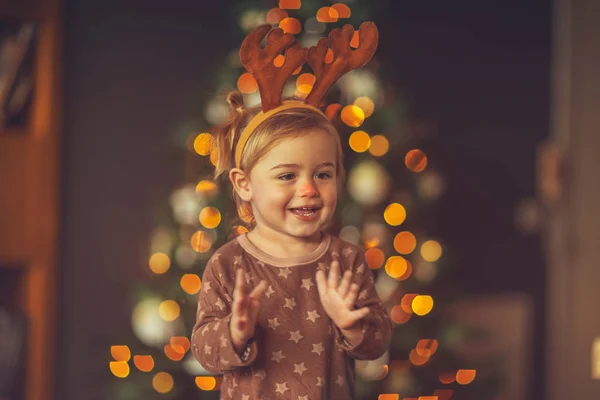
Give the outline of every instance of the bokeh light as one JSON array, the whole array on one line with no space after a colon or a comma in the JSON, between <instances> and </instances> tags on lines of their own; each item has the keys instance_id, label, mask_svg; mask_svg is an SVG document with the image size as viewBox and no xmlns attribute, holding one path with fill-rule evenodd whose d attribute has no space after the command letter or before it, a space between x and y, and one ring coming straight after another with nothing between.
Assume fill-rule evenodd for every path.
<instances>
[{"instance_id":1,"label":"bokeh light","mask_svg":"<svg viewBox=\"0 0 600 400\"><path fill-rule=\"evenodd\" d=\"M139 370L143 372L151 372L154 367L154 360L152 356L150 355L135 355L133 359L134 363L134 364L138 369Z\"/></svg>"},{"instance_id":2,"label":"bokeh light","mask_svg":"<svg viewBox=\"0 0 600 400\"><path fill-rule=\"evenodd\" d=\"M444 372L440 373L439 378L440 382L444 384L450 384L456 381L456 371L446 371L448 372Z\"/></svg>"},{"instance_id":3,"label":"bokeh light","mask_svg":"<svg viewBox=\"0 0 600 400\"><path fill-rule=\"evenodd\" d=\"M471 383L475 378L476 374L476 370L472 369L459 369L456 374L456 382L460 384L461 385L466 385Z\"/></svg>"},{"instance_id":4,"label":"bokeh light","mask_svg":"<svg viewBox=\"0 0 600 400\"><path fill-rule=\"evenodd\" d=\"M149 266L152 272L156 274L162 274L166 273L169 269L171 264L171 260L167 254L160 252L158 252L153 254L150 258L149 262Z\"/></svg>"},{"instance_id":5,"label":"bokeh light","mask_svg":"<svg viewBox=\"0 0 600 400\"><path fill-rule=\"evenodd\" d=\"M385 136L381 135L375 135L371 137L371 145L369 151L373 156L380 157L388 153L389 147L389 141Z\"/></svg>"},{"instance_id":6,"label":"bokeh light","mask_svg":"<svg viewBox=\"0 0 600 400\"><path fill-rule=\"evenodd\" d=\"M369 118L373 113L375 108L374 102L368 97L366 96L362 96L357 98L354 102L354 104L363 110L365 118Z\"/></svg>"},{"instance_id":7,"label":"bokeh light","mask_svg":"<svg viewBox=\"0 0 600 400\"><path fill-rule=\"evenodd\" d=\"M429 313L433 309L434 302L432 297L428 295L419 295L414 298L412 305L412 309L414 313L420 316L423 316Z\"/></svg>"},{"instance_id":8,"label":"bokeh light","mask_svg":"<svg viewBox=\"0 0 600 400\"><path fill-rule=\"evenodd\" d=\"M359 107L354 105L347 105L342 109L341 116L342 121L347 125L356 128L363 124L365 118L363 110Z\"/></svg>"},{"instance_id":9,"label":"bokeh light","mask_svg":"<svg viewBox=\"0 0 600 400\"><path fill-rule=\"evenodd\" d=\"M359 33L356 29L353 34L353 36L350 42L350 46L355 49L359 47Z\"/></svg>"},{"instance_id":10,"label":"bokeh light","mask_svg":"<svg viewBox=\"0 0 600 400\"><path fill-rule=\"evenodd\" d=\"M326 53L325 60L324 60L326 64L330 64L332 63L334 58L334 54L331 48L328 48L327 52Z\"/></svg>"},{"instance_id":11,"label":"bokeh light","mask_svg":"<svg viewBox=\"0 0 600 400\"><path fill-rule=\"evenodd\" d=\"M213 181L209 180L201 180L196 186L195 190L197 194L209 197L211 197L215 196L218 192L218 188L217 184Z\"/></svg>"},{"instance_id":12,"label":"bokeh light","mask_svg":"<svg viewBox=\"0 0 600 400\"><path fill-rule=\"evenodd\" d=\"M129 375L130 371L130 370L129 366L127 362L114 361L110 361L110 369L113 374L114 375L119 378L125 378Z\"/></svg>"},{"instance_id":13,"label":"bokeh light","mask_svg":"<svg viewBox=\"0 0 600 400\"><path fill-rule=\"evenodd\" d=\"M413 301L417 296L417 294L409 293L411 294L406 294L402 297L401 302L400 304L403 310L408 313L413 313L412 306Z\"/></svg>"},{"instance_id":14,"label":"bokeh light","mask_svg":"<svg viewBox=\"0 0 600 400\"><path fill-rule=\"evenodd\" d=\"M170 340L170 344L174 350L180 353L186 353L190 348L190 341L187 337L183 336L173 336Z\"/></svg>"},{"instance_id":15,"label":"bokeh light","mask_svg":"<svg viewBox=\"0 0 600 400\"><path fill-rule=\"evenodd\" d=\"M340 104L335 103L328 105L325 111L326 116L331 120L333 120L339 113L341 109L342 108Z\"/></svg>"},{"instance_id":16,"label":"bokeh light","mask_svg":"<svg viewBox=\"0 0 600 400\"><path fill-rule=\"evenodd\" d=\"M423 357L431 357L437 351L438 347L438 341L434 339L420 339L415 349L418 354Z\"/></svg>"},{"instance_id":17,"label":"bokeh light","mask_svg":"<svg viewBox=\"0 0 600 400\"><path fill-rule=\"evenodd\" d=\"M415 149L408 152L405 158L405 163L408 169L414 172L421 172L426 168L427 164L427 157L420 149Z\"/></svg>"},{"instance_id":18,"label":"bokeh light","mask_svg":"<svg viewBox=\"0 0 600 400\"><path fill-rule=\"evenodd\" d=\"M266 18L267 22L271 24L277 24L283 19L288 17L288 13L280 8L273 8L267 13Z\"/></svg>"},{"instance_id":19,"label":"bokeh light","mask_svg":"<svg viewBox=\"0 0 600 400\"><path fill-rule=\"evenodd\" d=\"M181 361L183 358L185 354L184 352L180 352L175 349L172 345L168 344L164 345L164 352L167 358L168 358L173 361Z\"/></svg>"},{"instance_id":20,"label":"bokeh light","mask_svg":"<svg viewBox=\"0 0 600 400\"><path fill-rule=\"evenodd\" d=\"M158 392L163 394L169 392L173 389L174 383L173 377L169 373L165 372L159 372L153 377L152 384L153 388Z\"/></svg>"},{"instance_id":21,"label":"bokeh light","mask_svg":"<svg viewBox=\"0 0 600 400\"><path fill-rule=\"evenodd\" d=\"M200 290L201 286L201 280L199 276L195 274L186 274L182 276L180 281L180 285L185 292L191 295L197 294Z\"/></svg>"},{"instance_id":22,"label":"bokeh light","mask_svg":"<svg viewBox=\"0 0 600 400\"><path fill-rule=\"evenodd\" d=\"M254 77L249 72L245 72L238 78L237 85L238 89L241 93L248 94L255 92L258 88L258 84Z\"/></svg>"},{"instance_id":23,"label":"bokeh light","mask_svg":"<svg viewBox=\"0 0 600 400\"><path fill-rule=\"evenodd\" d=\"M369 248L365 253L365 258L370 269L378 269L384 264L385 260L385 254L381 249L377 248Z\"/></svg>"},{"instance_id":24,"label":"bokeh light","mask_svg":"<svg viewBox=\"0 0 600 400\"><path fill-rule=\"evenodd\" d=\"M438 261L442 254L442 247L437 241L433 240L428 240L421 245L421 255L426 261L433 262Z\"/></svg>"},{"instance_id":25,"label":"bokeh light","mask_svg":"<svg viewBox=\"0 0 600 400\"><path fill-rule=\"evenodd\" d=\"M111 347L111 354L115 361L123 362L127 362L129 361L131 357L131 353L129 347L125 345L114 345L112 346Z\"/></svg>"},{"instance_id":26,"label":"bokeh light","mask_svg":"<svg viewBox=\"0 0 600 400\"><path fill-rule=\"evenodd\" d=\"M391 277L397 279L401 277L406 273L408 265L406 259L400 256L392 256L386 261L385 268L387 274Z\"/></svg>"},{"instance_id":27,"label":"bokeh light","mask_svg":"<svg viewBox=\"0 0 600 400\"><path fill-rule=\"evenodd\" d=\"M335 9L337 11L339 18L349 18L351 15L351 11L350 7L343 3L336 3L331 6L331 7Z\"/></svg>"},{"instance_id":28,"label":"bokeh light","mask_svg":"<svg viewBox=\"0 0 600 400\"><path fill-rule=\"evenodd\" d=\"M420 356L416 350L417 349L412 349L409 355L409 359L412 364L418 366L423 365L429 361L429 357Z\"/></svg>"},{"instance_id":29,"label":"bokeh light","mask_svg":"<svg viewBox=\"0 0 600 400\"><path fill-rule=\"evenodd\" d=\"M397 305L393 307L391 311L390 316L392 320L395 324L403 324L407 322L411 317L412 314L407 312L403 309L401 305Z\"/></svg>"},{"instance_id":30,"label":"bokeh light","mask_svg":"<svg viewBox=\"0 0 600 400\"><path fill-rule=\"evenodd\" d=\"M301 0L279 0L279 8L284 9L300 9L301 7Z\"/></svg>"},{"instance_id":31,"label":"bokeh light","mask_svg":"<svg viewBox=\"0 0 600 400\"><path fill-rule=\"evenodd\" d=\"M217 227L221 221L221 214L217 208L213 207L204 207L200 213L199 218L200 223L205 227L209 229L212 229Z\"/></svg>"},{"instance_id":32,"label":"bokeh light","mask_svg":"<svg viewBox=\"0 0 600 400\"><path fill-rule=\"evenodd\" d=\"M449 389L438 389L434 391L433 395L438 397L434 400L449 400L452 398L453 394L453 390Z\"/></svg>"},{"instance_id":33,"label":"bokeh light","mask_svg":"<svg viewBox=\"0 0 600 400\"><path fill-rule=\"evenodd\" d=\"M246 227L239 225L237 225L232 228L232 231L235 236L238 236L243 234L248 233L248 229Z\"/></svg>"},{"instance_id":34,"label":"bokeh light","mask_svg":"<svg viewBox=\"0 0 600 400\"><path fill-rule=\"evenodd\" d=\"M349 140L349 144L352 150L358 153L361 153L367 151L370 145L371 141L370 137L367 132L361 131L355 131L350 135Z\"/></svg>"},{"instance_id":35,"label":"bokeh light","mask_svg":"<svg viewBox=\"0 0 600 400\"><path fill-rule=\"evenodd\" d=\"M296 87L298 91L304 94L309 94L311 91L313 87L316 80L316 76L310 73L305 73L300 75L297 79L296 83Z\"/></svg>"},{"instance_id":36,"label":"bokeh light","mask_svg":"<svg viewBox=\"0 0 600 400\"><path fill-rule=\"evenodd\" d=\"M404 255L412 253L416 247L416 239L412 232L404 231L397 234L394 239L394 247L397 252Z\"/></svg>"},{"instance_id":37,"label":"bokeh light","mask_svg":"<svg viewBox=\"0 0 600 400\"><path fill-rule=\"evenodd\" d=\"M406 212L405 207L398 203L390 203L386 208L384 212L384 218L387 223L392 226L396 226L401 225L405 221L406 217Z\"/></svg>"},{"instance_id":38,"label":"bokeh light","mask_svg":"<svg viewBox=\"0 0 600 400\"><path fill-rule=\"evenodd\" d=\"M279 67L277 68L282 67L285 61L285 56L281 54L279 54L273 61L274 66Z\"/></svg>"},{"instance_id":39,"label":"bokeh light","mask_svg":"<svg viewBox=\"0 0 600 400\"><path fill-rule=\"evenodd\" d=\"M201 133L194 139L194 149L198 155L206 156L210 154L213 147L213 136L209 133Z\"/></svg>"},{"instance_id":40,"label":"bokeh light","mask_svg":"<svg viewBox=\"0 0 600 400\"><path fill-rule=\"evenodd\" d=\"M195 378L195 382L198 388L205 391L211 391L215 389L217 383L215 378L210 376L199 376Z\"/></svg>"},{"instance_id":41,"label":"bokeh light","mask_svg":"<svg viewBox=\"0 0 600 400\"><path fill-rule=\"evenodd\" d=\"M335 8L331 7L321 7L317 12L317 13L316 17L318 22L327 23L334 23L338 21L339 17L338 11Z\"/></svg>"},{"instance_id":42,"label":"bokeh light","mask_svg":"<svg viewBox=\"0 0 600 400\"><path fill-rule=\"evenodd\" d=\"M159 306L159 316L166 321L173 321L179 317L180 313L180 308L178 304L173 300L167 300L162 302Z\"/></svg>"},{"instance_id":43,"label":"bokeh light","mask_svg":"<svg viewBox=\"0 0 600 400\"><path fill-rule=\"evenodd\" d=\"M192 235L191 240L191 247L196 251L200 253L205 253L210 249L212 245L212 241L204 231L198 231Z\"/></svg>"},{"instance_id":44,"label":"bokeh light","mask_svg":"<svg viewBox=\"0 0 600 400\"><path fill-rule=\"evenodd\" d=\"M289 17L285 18L280 21L279 26L285 33L296 34L300 33L302 29L302 27L301 23L298 19Z\"/></svg>"}]
</instances>

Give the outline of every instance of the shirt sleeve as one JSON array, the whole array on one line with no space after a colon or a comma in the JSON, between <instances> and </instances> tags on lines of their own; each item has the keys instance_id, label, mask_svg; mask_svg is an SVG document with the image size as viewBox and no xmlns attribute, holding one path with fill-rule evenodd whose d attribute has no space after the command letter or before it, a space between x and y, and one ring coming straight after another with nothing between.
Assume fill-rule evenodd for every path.
<instances>
[{"instance_id":1,"label":"shirt sleeve","mask_svg":"<svg viewBox=\"0 0 600 400\"><path fill-rule=\"evenodd\" d=\"M231 319L233 284L234 271L228 274L224 265L219 261L219 257L213 257L206 265L199 295L196 322L192 331L191 340L193 354L203 367L213 373L221 373L252 364L257 354L257 346L256 341L250 341L240 356L233 346L229 327Z\"/></svg>"},{"instance_id":2,"label":"shirt sleeve","mask_svg":"<svg viewBox=\"0 0 600 400\"><path fill-rule=\"evenodd\" d=\"M391 320L380 299L375 289L373 273L367 265L364 256L363 252L359 250L352 269L354 276L353 282L359 284L359 291L355 306L356 310L363 307L368 307L370 310L369 314L361 321L362 325L361 335L351 343L348 342L339 328L335 328L336 343L351 357L358 360L374 360L382 356L388 349L391 339L393 331L393 326Z\"/></svg>"}]
</instances>

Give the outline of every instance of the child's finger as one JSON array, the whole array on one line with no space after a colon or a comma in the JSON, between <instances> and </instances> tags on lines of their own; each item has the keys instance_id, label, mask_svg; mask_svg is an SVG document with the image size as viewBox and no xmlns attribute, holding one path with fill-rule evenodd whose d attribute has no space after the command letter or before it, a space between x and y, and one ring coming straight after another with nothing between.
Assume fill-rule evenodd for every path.
<instances>
[{"instance_id":1,"label":"child's finger","mask_svg":"<svg viewBox=\"0 0 600 400\"><path fill-rule=\"evenodd\" d=\"M344 298L344 303L350 308L352 308L356 300L359 289L359 285L355 283L351 284L351 285L347 295L345 299Z\"/></svg>"},{"instance_id":2,"label":"child's finger","mask_svg":"<svg viewBox=\"0 0 600 400\"><path fill-rule=\"evenodd\" d=\"M245 290L245 283L242 268L238 268L236 272L236 275L234 291L233 296L234 300L241 297L244 297L246 291Z\"/></svg>"},{"instance_id":3,"label":"child's finger","mask_svg":"<svg viewBox=\"0 0 600 400\"><path fill-rule=\"evenodd\" d=\"M339 282L339 262L335 261L331 262L331 267L329 272L328 283L328 288L330 289L337 290Z\"/></svg>"},{"instance_id":4,"label":"child's finger","mask_svg":"<svg viewBox=\"0 0 600 400\"><path fill-rule=\"evenodd\" d=\"M318 270L316 273L315 279L317 283L317 288L321 299L323 299L326 293L327 288L327 284L325 278L325 274L322 270Z\"/></svg>"},{"instance_id":5,"label":"child's finger","mask_svg":"<svg viewBox=\"0 0 600 400\"><path fill-rule=\"evenodd\" d=\"M264 280L262 280L252 291L249 295L250 298L256 299L260 299L262 296L266 291L268 287L268 283Z\"/></svg>"},{"instance_id":6,"label":"child's finger","mask_svg":"<svg viewBox=\"0 0 600 400\"><path fill-rule=\"evenodd\" d=\"M364 318L369 314L370 310L368 307L363 307L363 308L355 310L350 311L348 315L351 319L356 321L360 320Z\"/></svg>"},{"instance_id":7,"label":"child's finger","mask_svg":"<svg viewBox=\"0 0 600 400\"><path fill-rule=\"evenodd\" d=\"M338 289L338 292L343 300L346 296L350 287L350 285L352 277L352 273L350 270L346 270L344 274L341 282Z\"/></svg>"}]
</instances>

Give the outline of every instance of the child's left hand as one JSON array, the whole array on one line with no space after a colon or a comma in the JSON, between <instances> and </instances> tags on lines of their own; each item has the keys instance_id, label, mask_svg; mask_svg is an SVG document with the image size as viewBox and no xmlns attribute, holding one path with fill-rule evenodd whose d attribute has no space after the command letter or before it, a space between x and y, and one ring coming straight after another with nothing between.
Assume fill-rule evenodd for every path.
<instances>
[{"instance_id":1,"label":"child's left hand","mask_svg":"<svg viewBox=\"0 0 600 400\"><path fill-rule=\"evenodd\" d=\"M359 287L356 283L350 284L352 277L352 271L346 270L340 284L339 279L340 270L339 262L333 261L329 272L329 276L326 280L325 272L321 270L317 271L316 276L317 286L323 308L339 329L347 330L354 328L358 322L366 316L370 311L368 307L364 307L359 309L354 309L354 304L356 300L359 289Z\"/></svg>"}]
</instances>

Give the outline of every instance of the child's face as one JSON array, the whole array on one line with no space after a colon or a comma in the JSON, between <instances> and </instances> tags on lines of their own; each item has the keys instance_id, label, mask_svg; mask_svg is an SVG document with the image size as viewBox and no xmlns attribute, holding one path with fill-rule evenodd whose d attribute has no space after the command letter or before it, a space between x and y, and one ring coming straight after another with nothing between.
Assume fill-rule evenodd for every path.
<instances>
[{"instance_id":1,"label":"child's face","mask_svg":"<svg viewBox=\"0 0 600 400\"><path fill-rule=\"evenodd\" d=\"M272 238L280 234L296 238L307 239L316 237L325 223L331 218L335 210L337 198L336 152L334 139L324 131L316 130L301 137L282 141L276 145L255 165L250 174L251 202L258 230Z\"/></svg>"}]
</instances>

